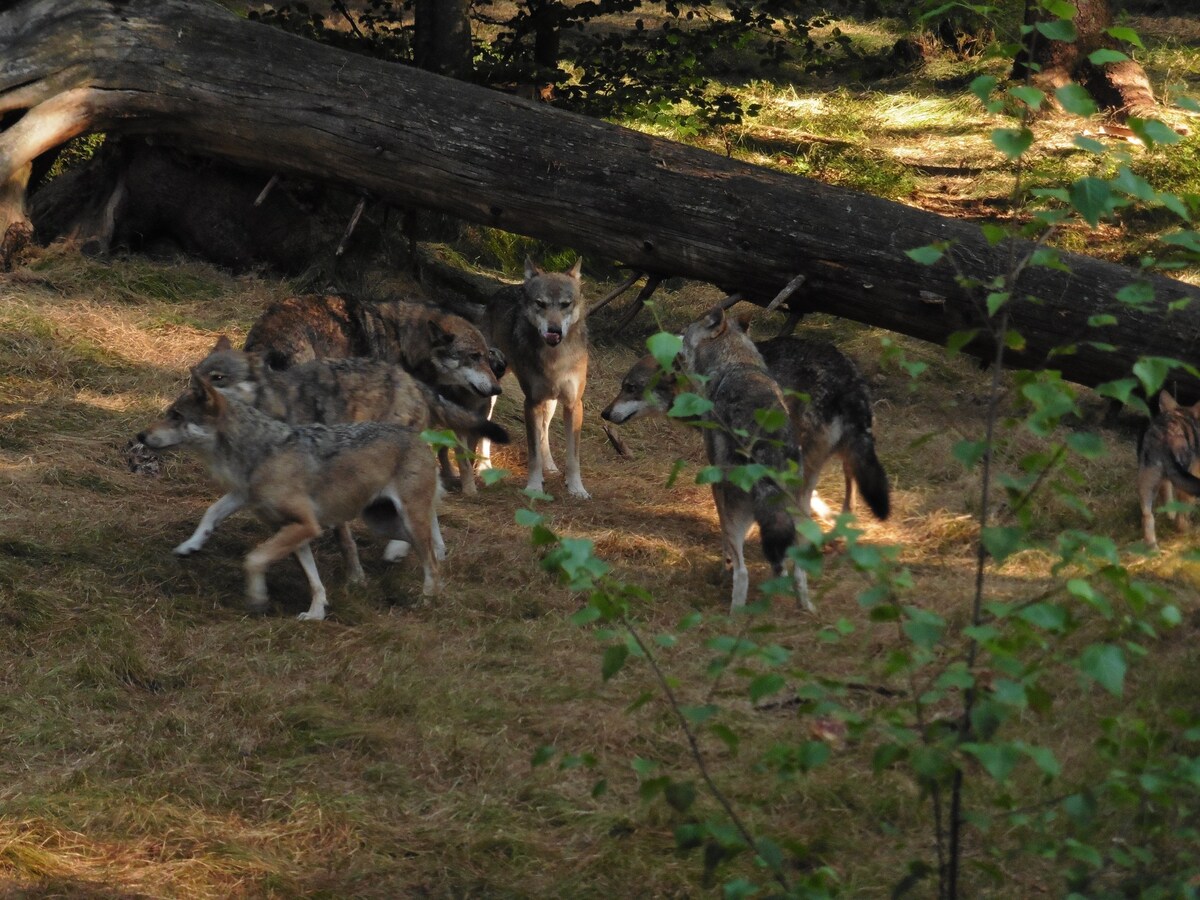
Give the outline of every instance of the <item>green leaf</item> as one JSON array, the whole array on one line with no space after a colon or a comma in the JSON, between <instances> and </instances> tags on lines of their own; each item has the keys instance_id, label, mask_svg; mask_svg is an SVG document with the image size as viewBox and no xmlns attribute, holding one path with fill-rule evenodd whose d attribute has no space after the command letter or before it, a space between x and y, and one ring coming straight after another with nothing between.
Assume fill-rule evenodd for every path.
<instances>
[{"instance_id":1,"label":"green leaf","mask_svg":"<svg viewBox=\"0 0 1200 900\"><path fill-rule=\"evenodd\" d=\"M981 540L988 554L994 559L997 564L1001 564L1021 547L1022 539L1022 532L1020 528L1011 526L990 526L983 529L981 533Z\"/></svg>"},{"instance_id":2,"label":"green leaf","mask_svg":"<svg viewBox=\"0 0 1200 900\"><path fill-rule=\"evenodd\" d=\"M1096 459L1102 456L1105 451L1103 442L1099 435L1087 432L1073 432L1066 437L1066 445L1077 454L1087 459Z\"/></svg>"},{"instance_id":3,"label":"green leaf","mask_svg":"<svg viewBox=\"0 0 1200 900\"><path fill-rule=\"evenodd\" d=\"M1123 651L1117 646L1109 644L1093 644L1086 648L1080 657L1079 662L1082 673L1095 681L1115 696L1122 696L1124 678L1127 668Z\"/></svg>"},{"instance_id":4,"label":"green leaf","mask_svg":"<svg viewBox=\"0 0 1200 900\"><path fill-rule=\"evenodd\" d=\"M1020 760L1020 753L1009 743L965 743L961 746L963 751L975 757L992 778L998 782L1005 782Z\"/></svg>"},{"instance_id":5,"label":"green leaf","mask_svg":"<svg viewBox=\"0 0 1200 900\"><path fill-rule=\"evenodd\" d=\"M517 509L513 515L517 524L525 528L531 528L544 522L545 516L531 509L522 507Z\"/></svg>"},{"instance_id":6,"label":"green leaf","mask_svg":"<svg viewBox=\"0 0 1200 900\"><path fill-rule=\"evenodd\" d=\"M1022 742L1017 742L1018 749L1030 758L1041 771L1047 775L1055 778L1061 775L1062 768L1053 751L1049 748L1033 746Z\"/></svg>"},{"instance_id":7,"label":"green leaf","mask_svg":"<svg viewBox=\"0 0 1200 900\"><path fill-rule=\"evenodd\" d=\"M629 652L625 644L616 644L606 648L603 655L602 664L602 679L607 681L620 671L629 656Z\"/></svg>"},{"instance_id":8,"label":"green leaf","mask_svg":"<svg viewBox=\"0 0 1200 900\"><path fill-rule=\"evenodd\" d=\"M700 417L712 410L714 404L706 398L691 392L685 392L677 395L668 413L670 417L683 418Z\"/></svg>"},{"instance_id":9,"label":"green leaf","mask_svg":"<svg viewBox=\"0 0 1200 900\"><path fill-rule=\"evenodd\" d=\"M447 448L452 449L458 446L457 437L453 431L447 430L434 430L428 429L421 432L420 438L434 448Z\"/></svg>"},{"instance_id":10,"label":"green leaf","mask_svg":"<svg viewBox=\"0 0 1200 900\"><path fill-rule=\"evenodd\" d=\"M576 612L570 616L569 621L574 625L581 627L596 621L602 617L603 613L600 609L593 605L589 604Z\"/></svg>"},{"instance_id":11,"label":"green leaf","mask_svg":"<svg viewBox=\"0 0 1200 900\"><path fill-rule=\"evenodd\" d=\"M511 474L509 470L498 468L483 469L479 472L481 479L486 486L492 486L500 482Z\"/></svg>"},{"instance_id":12,"label":"green leaf","mask_svg":"<svg viewBox=\"0 0 1200 900\"><path fill-rule=\"evenodd\" d=\"M975 78L971 83L969 88L973 94L986 104L994 91L998 83L998 78L988 75L982 75Z\"/></svg>"},{"instance_id":13,"label":"green leaf","mask_svg":"<svg viewBox=\"0 0 1200 900\"><path fill-rule=\"evenodd\" d=\"M945 620L940 616L934 613L914 607L905 607L907 617L902 625L902 629L912 642L922 649L928 650L933 648L940 640L945 630Z\"/></svg>"},{"instance_id":14,"label":"green leaf","mask_svg":"<svg viewBox=\"0 0 1200 900\"><path fill-rule=\"evenodd\" d=\"M986 298L986 303L989 316L994 317L999 311L1011 298L1011 292L989 292Z\"/></svg>"},{"instance_id":15,"label":"green leaf","mask_svg":"<svg viewBox=\"0 0 1200 900\"><path fill-rule=\"evenodd\" d=\"M693 804L696 798L696 791L694 785L690 782L671 782L664 790L664 798L671 807L682 813L687 812Z\"/></svg>"},{"instance_id":16,"label":"green leaf","mask_svg":"<svg viewBox=\"0 0 1200 900\"><path fill-rule=\"evenodd\" d=\"M1077 147L1093 154L1101 154L1106 153L1108 149L1105 144L1092 138L1078 134L1073 140L1073 144Z\"/></svg>"},{"instance_id":17,"label":"green leaf","mask_svg":"<svg viewBox=\"0 0 1200 900\"><path fill-rule=\"evenodd\" d=\"M557 752L555 747L551 745L542 745L536 750L531 759L531 767L538 767L547 763Z\"/></svg>"},{"instance_id":18,"label":"green leaf","mask_svg":"<svg viewBox=\"0 0 1200 900\"><path fill-rule=\"evenodd\" d=\"M944 254L945 250L945 245L933 244L904 251L907 256L922 265L932 265L938 261Z\"/></svg>"},{"instance_id":19,"label":"green leaf","mask_svg":"<svg viewBox=\"0 0 1200 900\"><path fill-rule=\"evenodd\" d=\"M1118 324L1118 320L1116 316L1109 314L1100 314L1089 317L1088 324L1091 327L1104 327Z\"/></svg>"},{"instance_id":20,"label":"green leaf","mask_svg":"<svg viewBox=\"0 0 1200 900\"><path fill-rule=\"evenodd\" d=\"M1083 177L1073 183L1070 189L1072 205L1088 223L1094 226L1098 225L1101 219L1112 210L1112 192L1108 183L1102 179L1091 177Z\"/></svg>"},{"instance_id":21,"label":"green leaf","mask_svg":"<svg viewBox=\"0 0 1200 900\"><path fill-rule=\"evenodd\" d=\"M1128 403L1134 398L1133 393L1136 389L1138 384L1137 380L1133 378L1124 378L1096 385L1096 392L1102 396L1111 398L1123 404Z\"/></svg>"},{"instance_id":22,"label":"green leaf","mask_svg":"<svg viewBox=\"0 0 1200 900\"><path fill-rule=\"evenodd\" d=\"M767 433L775 433L790 425L790 421L787 411L781 408L766 409L760 408L754 410L754 417L757 424Z\"/></svg>"},{"instance_id":23,"label":"green leaf","mask_svg":"<svg viewBox=\"0 0 1200 900\"><path fill-rule=\"evenodd\" d=\"M679 708L679 713L693 725L699 725L716 715L719 711L718 707L712 704L706 704L702 705L681 705Z\"/></svg>"},{"instance_id":24,"label":"green leaf","mask_svg":"<svg viewBox=\"0 0 1200 900\"><path fill-rule=\"evenodd\" d=\"M1041 5L1045 11L1056 18L1070 20L1075 18L1078 14L1078 10L1074 3L1068 2L1068 0L1042 0Z\"/></svg>"},{"instance_id":25,"label":"green leaf","mask_svg":"<svg viewBox=\"0 0 1200 900\"><path fill-rule=\"evenodd\" d=\"M1167 145L1176 143L1181 140L1181 136L1170 127L1155 119L1146 119L1132 116L1127 119L1128 126L1142 141L1148 147L1152 147L1159 143Z\"/></svg>"},{"instance_id":26,"label":"green leaf","mask_svg":"<svg viewBox=\"0 0 1200 900\"><path fill-rule=\"evenodd\" d=\"M1051 21L1041 21L1034 24L1037 31L1050 40L1071 43L1076 42L1078 35L1076 28L1069 20L1053 20Z\"/></svg>"},{"instance_id":27,"label":"green leaf","mask_svg":"<svg viewBox=\"0 0 1200 900\"><path fill-rule=\"evenodd\" d=\"M1113 49L1101 48L1089 54L1088 58L1091 63L1096 66L1102 66L1113 63L1128 61L1129 57L1124 53Z\"/></svg>"},{"instance_id":28,"label":"green leaf","mask_svg":"<svg viewBox=\"0 0 1200 900\"><path fill-rule=\"evenodd\" d=\"M1133 374L1139 379L1147 397L1152 397L1160 390L1170 372L1178 365L1178 360L1160 357L1142 357L1132 367Z\"/></svg>"},{"instance_id":29,"label":"green leaf","mask_svg":"<svg viewBox=\"0 0 1200 900\"><path fill-rule=\"evenodd\" d=\"M1008 231L1004 226L993 223L984 223L980 227L982 233L990 246L995 246L1007 239L1009 235Z\"/></svg>"},{"instance_id":30,"label":"green leaf","mask_svg":"<svg viewBox=\"0 0 1200 900\"><path fill-rule=\"evenodd\" d=\"M1023 127L1019 128L999 128L992 131L991 138L992 142L995 147L1011 159L1016 159L1025 153L1033 143L1034 136L1030 129Z\"/></svg>"},{"instance_id":31,"label":"green leaf","mask_svg":"<svg viewBox=\"0 0 1200 900\"><path fill-rule=\"evenodd\" d=\"M955 355L979 335L980 330L978 328L955 332L947 339L946 347L948 355Z\"/></svg>"},{"instance_id":32,"label":"green leaf","mask_svg":"<svg viewBox=\"0 0 1200 900\"><path fill-rule=\"evenodd\" d=\"M1106 29L1106 33L1120 41L1132 44L1138 48L1145 49L1144 45L1137 32L1131 28L1120 26L1114 26Z\"/></svg>"},{"instance_id":33,"label":"green leaf","mask_svg":"<svg viewBox=\"0 0 1200 900\"><path fill-rule=\"evenodd\" d=\"M662 369L669 372L672 368L675 360L682 348L682 337L666 332L657 332L649 337L646 342L648 350L654 357Z\"/></svg>"},{"instance_id":34,"label":"green leaf","mask_svg":"<svg viewBox=\"0 0 1200 900\"><path fill-rule=\"evenodd\" d=\"M754 678L749 685L749 695L752 702L757 702L764 697L776 693L784 688L786 683L783 677L775 673L765 673Z\"/></svg>"},{"instance_id":35,"label":"green leaf","mask_svg":"<svg viewBox=\"0 0 1200 900\"><path fill-rule=\"evenodd\" d=\"M1200 232L1194 231L1179 231L1159 236L1160 240L1168 244L1176 246L1180 246L1194 253L1200 253Z\"/></svg>"},{"instance_id":36,"label":"green leaf","mask_svg":"<svg viewBox=\"0 0 1200 900\"><path fill-rule=\"evenodd\" d=\"M988 444L986 440L973 441L967 440L960 440L952 446L952 455L969 470L975 467L987 452Z\"/></svg>"},{"instance_id":37,"label":"green leaf","mask_svg":"<svg viewBox=\"0 0 1200 900\"><path fill-rule=\"evenodd\" d=\"M1032 110L1038 110L1047 97L1044 92L1032 86L1023 85L1009 89L1009 93Z\"/></svg>"},{"instance_id":38,"label":"green leaf","mask_svg":"<svg viewBox=\"0 0 1200 900\"><path fill-rule=\"evenodd\" d=\"M1036 627L1050 631L1062 631L1068 620L1068 615L1065 609L1059 605L1043 602L1039 602L1024 608L1017 613L1017 617Z\"/></svg>"},{"instance_id":39,"label":"green leaf","mask_svg":"<svg viewBox=\"0 0 1200 900\"><path fill-rule=\"evenodd\" d=\"M1097 105L1087 90L1077 83L1070 83L1059 88L1055 92L1055 96L1060 105L1068 112L1081 117L1090 117L1098 111ZM1087 138L1077 138L1075 144L1079 145L1079 140ZM1103 144L1097 145L1102 149Z\"/></svg>"}]
</instances>

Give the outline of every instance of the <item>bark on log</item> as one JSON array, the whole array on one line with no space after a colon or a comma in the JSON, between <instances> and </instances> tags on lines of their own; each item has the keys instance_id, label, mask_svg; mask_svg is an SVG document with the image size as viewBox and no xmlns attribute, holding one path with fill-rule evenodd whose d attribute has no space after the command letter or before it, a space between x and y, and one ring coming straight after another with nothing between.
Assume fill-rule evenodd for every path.
<instances>
[{"instance_id":1,"label":"bark on log","mask_svg":"<svg viewBox=\"0 0 1200 900\"><path fill-rule=\"evenodd\" d=\"M194 151L277 172L353 184L387 201L449 212L464 219L602 254L645 272L703 280L764 304L799 273L808 279L790 306L828 312L935 342L979 323L980 300L959 286L955 269L946 259L929 268L911 261L904 250L945 240L961 273L985 281L1008 269L1010 248L989 246L977 227L837 187L775 172L414 69L336 51L236 17L205 0L15 0L0 13L0 120L11 123L0 135L0 187L15 177L39 154L88 131L157 134ZM1146 308L1130 309L1114 300L1116 291L1145 277L1125 267L1066 253L1070 273L1030 267L1022 275L1017 291L1041 302L1012 304L1011 324L1028 342L1018 364L1040 366L1057 346L1075 344L1077 352L1051 360L1068 380L1092 385L1124 375L1140 355L1192 359L1200 335L1200 289L1164 277L1149 277L1156 301ZM1177 383L1187 398L1200 397L1200 380L1180 374ZM1088 319L1106 312L1119 317L1116 326L1092 327ZM1090 341L1115 343L1117 352L1099 350ZM1171 313L1167 306L1185 297L1193 302Z\"/></svg>"}]
</instances>

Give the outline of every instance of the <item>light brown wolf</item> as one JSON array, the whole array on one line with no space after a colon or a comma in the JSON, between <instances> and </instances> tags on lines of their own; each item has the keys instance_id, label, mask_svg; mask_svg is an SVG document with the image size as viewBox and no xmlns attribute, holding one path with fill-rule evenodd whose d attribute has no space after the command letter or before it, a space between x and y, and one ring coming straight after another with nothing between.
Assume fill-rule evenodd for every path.
<instances>
[{"instance_id":1,"label":"light brown wolf","mask_svg":"<svg viewBox=\"0 0 1200 900\"><path fill-rule=\"evenodd\" d=\"M782 337L754 344L770 373L784 392L794 435L804 460L804 481L800 496L801 508L809 515L816 507L824 516L827 509L814 493L822 471L829 458L840 458L845 478L844 512L852 509L855 484L877 519L886 519L890 511L890 492L887 474L876 455L873 431L873 416L868 386L853 362L831 343L798 337ZM600 415L608 421L621 424L643 415L668 412L679 389L676 373L663 373L652 354L639 359L623 378L618 394Z\"/></svg>"},{"instance_id":2,"label":"light brown wolf","mask_svg":"<svg viewBox=\"0 0 1200 900\"><path fill-rule=\"evenodd\" d=\"M1154 504L1160 493L1167 504L1174 500L1173 488L1190 497L1200 496L1200 480L1195 473L1200 464L1200 403L1182 407L1168 391L1164 390L1159 394L1159 412L1149 423L1138 442L1138 466L1137 485L1145 542L1151 550L1158 550L1154 517ZM1177 528L1185 528L1187 523L1182 513L1175 511L1170 514Z\"/></svg>"},{"instance_id":3,"label":"light brown wolf","mask_svg":"<svg viewBox=\"0 0 1200 900\"><path fill-rule=\"evenodd\" d=\"M435 460L415 430L397 425L371 422L329 426L287 424L215 389L209 381L194 375L189 389L170 405L164 418L139 435L138 440L156 450L185 444L196 448L206 457L211 473L227 490L279 531L249 552L245 560L247 607L253 612L263 612L269 603L265 578L267 567L293 552L304 570L311 589L310 608L300 619L324 619L328 599L309 546L324 528L339 526L361 515L372 530L398 540L411 541L424 570L423 596L433 596L440 590L432 527L438 484Z\"/></svg>"},{"instance_id":4,"label":"light brown wolf","mask_svg":"<svg viewBox=\"0 0 1200 900\"><path fill-rule=\"evenodd\" d=\"M250 404L271 417L293 424L334 424L367 421L379 421L408 426L419 432L429 427L446 428L471 436L482 434L502 445L508 441L507 431L481 415L457 406L395 364L370 358L321 359L299 364L282 371L269 367L262 353L238 350L222 335L208 355L192 371L211 382L217 390ZM239 508L229 494L215 502L205 514L193 535L173 550L178 555L188 555L200 549L223 520ZM356 548L347 526L337 529L351 581L362 580L362 571ZM385 552L385 559L396 560L409 548L394 542ZM444 545L435 515L434 522L435 549L440 559L445 557Z\"/></svg>"},{"instance_id":5,"label":"light brown wolf","mask_svg":"<svg viewBox=\"0 0 1200 900\"><path fill-rule=\"evenodd\" d=\"M543 270L526 257L523 285L503 288L491 297L485 315L484 328L490 340L503 354L525 393L524 414L529 458L527 488L542 491L544 473L558 473L549 445L549 425L558 404L562 402L566 444L566 487L569 494L584 499L591 497L581 481L579 456L583 411L582 400L587 381L588 343L585 303L581 291L581 259L568 272L552 273Z\"/></svg>"},{"instance_id":6,"label":"light brown wolf","mask_svg":"<svg viewBox=\"0 0 1200 900\"><path fill-rule=\"evenodd\" d=\"M708 462L727 473L734 467L759 464L774 472L785 472L803 461L791 435L784 396L748 337L719 305L685 330L683 340L684 369L702 379L704 395L712 404L703 433ZM733 583L731 610L738 610L747 600L749 576L744 557L744 540L751 525L758 522L764 554L777 577L786 569L788 549L797 542L796 524L789 508L790 494L770 475L756 479L748 492L725 478L711 485L721 529L726 563L732 567ZM804 570L793 563L793 578L798 599L806 609L813 611ZM773 430L764 425L774 412L781 426Z\"/></svg>"}]
</instances>

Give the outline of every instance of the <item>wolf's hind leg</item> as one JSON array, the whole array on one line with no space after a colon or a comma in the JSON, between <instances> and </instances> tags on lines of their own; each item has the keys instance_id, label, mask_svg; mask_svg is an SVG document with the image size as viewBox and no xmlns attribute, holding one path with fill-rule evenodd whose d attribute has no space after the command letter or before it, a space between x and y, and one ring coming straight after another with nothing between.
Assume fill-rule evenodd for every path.
<instances>
[{"instance_id":1,"label":"wolf's hind leg","mask_svg":"<svg viewBox=\"0 0 1200 900\"><path fill-rule=\"evenodd\" d=\"M234 493L227 493L212 504L206 511L191 537L173 549L174 554L180 556L187 556L201 549L215 530L226 518L244 505L243 499Z\"/></svg>"},{"instance_id":2,"label":"wolf's hind leg","mask_svg":"<svg viewBox=\"0 0 1200 900\"><path fill-rule=\"evenodd\" d=\"M309 584L311 593L311 601L309 610L298 615L298 619L302 621L319 621L324 619L327 606L327 595L319 575L311 549L311 544L305 544L293 552L304 571Z\"/></svg>"},{"instance_id":3,"label":"wolf's hind leg","mask_svg":"<svg viewBox=\"0 0 1200 900\"><path fill-rule=\"evenodd\" d=\"M365 582L365 574L361 564L355 541L348 523L343 523L337 526L337 536L347 570L347 581L351 584L359 584Z\"/></svg>"},{"instance_id":4,"label":"wolf's hind leg","mask_svg":"<svg viewBox=\"0 0 1200 900\"><path fill-rule=\"evenodd\" d=\"M1154 504L1159 491L1163 473L1161 468L1157 467L1139 469L1137 477L1137 489L1141 514L1144 541L1148 548L1153 551L1158 550L1155 527L1154 514Z\"/></svg>"}]
</instances>

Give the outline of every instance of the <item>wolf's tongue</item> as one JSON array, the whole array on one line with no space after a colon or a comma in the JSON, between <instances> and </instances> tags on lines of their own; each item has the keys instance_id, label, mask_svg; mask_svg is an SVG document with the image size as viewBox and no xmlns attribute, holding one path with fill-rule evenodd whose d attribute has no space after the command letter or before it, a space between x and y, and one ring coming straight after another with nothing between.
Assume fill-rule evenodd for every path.
<instances>
[{"instance_id":1,"label":"wolf's tongue","mask_svg":"<svg viewBox=\"0 0 1200 900\"><path fill-rule=\"evenodd\" d=\"M562 338L561 334L552 332L547 332L543 334L545 342L551 346L555 346L560 342Z\"/></svg>"}]
</instances>

